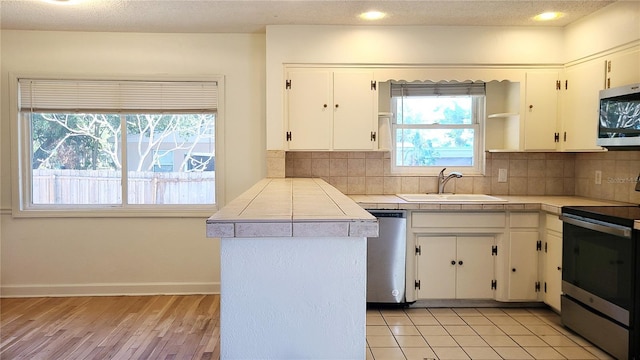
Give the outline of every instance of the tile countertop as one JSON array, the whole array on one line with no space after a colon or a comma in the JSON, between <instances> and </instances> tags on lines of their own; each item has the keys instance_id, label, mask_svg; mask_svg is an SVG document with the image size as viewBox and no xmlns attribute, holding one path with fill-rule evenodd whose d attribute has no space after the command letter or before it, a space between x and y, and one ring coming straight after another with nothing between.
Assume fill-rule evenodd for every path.
<instances>
[{"instance_id":1,"label":"tile countertop","mask_svg":"<svg viewBox=\"0 0 640 360\"><path fill-rule=\"evenodd\" d=\"M376 219L348 197L321 179L309 178L273 178L260 181L209 218L207 222L207 237L233 238L238 237L250 238L269 237L366 237L378 235L378 225Z\"/></svg>"},{"instance_id":2,"label":"tile countertop","mask_svg":"<svg viewBox=\"0 0 640 360\"><path fill-rule=\"evenodd\" d=\"M617 205L619 206L630 205L629 203L595 199L575 196L522 196L492 195L507 201L501 202L488 202L484 203L480 202L454 203L448 202L408 202L394 195L349 195L350 198L361 206L366 209L401 209L448 210L542 210L554 214L559 215L562 206L596 206Z\"/></svg>"}]
</instances>

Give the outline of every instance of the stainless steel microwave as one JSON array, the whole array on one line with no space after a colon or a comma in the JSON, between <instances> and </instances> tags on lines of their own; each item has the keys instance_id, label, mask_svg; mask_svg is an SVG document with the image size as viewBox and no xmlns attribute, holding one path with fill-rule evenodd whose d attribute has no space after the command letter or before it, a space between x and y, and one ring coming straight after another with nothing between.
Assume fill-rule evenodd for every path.
<instances>
[{"instance_id":1,"label":"stainless steel microwave","mask_svg":"<svg viewBox=\"0 0 640 360\"><path fill-rule=\"evenodd\" d=\"M599 91L599 113L597 145L610 148L614 148L619 147L623 148L640 149L640 83L623 86Z\"/></svg>"}]
</instances>

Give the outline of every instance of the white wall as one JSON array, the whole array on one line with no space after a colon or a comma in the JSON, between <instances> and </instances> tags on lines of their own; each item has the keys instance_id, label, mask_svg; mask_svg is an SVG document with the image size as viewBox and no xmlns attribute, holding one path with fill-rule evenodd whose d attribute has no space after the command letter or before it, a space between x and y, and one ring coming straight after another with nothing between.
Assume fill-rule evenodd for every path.
<instances>
[{"instance_id":1,"label":"white wall","mask_svg":"<svg viewBox=\"0 0 640 360\"><path fill-rule=\"evenodd\" d=\"M284 122L283 107L283 64L292 63L335 64L492 64L563 64L563 28L521 27L430 27L426 26L392 27L322 26L268 26L267 31L267 150L283 149Z\"/></svg>"},{"instance_id":2,"label":"white wall","mask_svg":"<svg viewBox=\"0 0 640 360\"><path fill-rule=\"evenodd\" d=\"M265 154L265 137L264 69L265 35L235 34L155 34L11 31L5 30L1 34L1 145L0 208L2 216L1 269L1 288L3 296L88 293L219 292L219 240L205 238L205 213L201 217L156 219L150 218L62 218L52 219L32 218L16 219L11 216L12 199L11 150L11 120L8 109L8 73L36 73L74 75L170 75L174 76L225 75L225 117L224 138L225 146L224 199L231 200L266 175Z\"/></svg>"},{"instance_id":3,"label":"white wall","mask_svg":"<svg viewBox=\"0 0 640 360\"><path fill-rule=\"evenodd\" d=\"M283 108L282 87L284 63L429 64L561 64L632 41L640 39L640 1L620 1L566 28L458 27L354 27L332 26L270 26L265 35L231 34L156 34L0 31L0 282L2 295L84 293L187 292L215 291L219 290L219 243L205 237L204 218L130 219L15 219L11 217L11 143L7 88L8 72L148 75L161 74L178 75L219 74L226 76L225 181L225 198L230 201L266 174L265 149L283 149Z\"/></svg>"},{"instance_id":4,"label":"white wall","mask_svg":"<svg viewBox=\"0 0 640 360\"><path fill-rule=\"evenodd\" d=\"M366 239L353 237L297 237L275 238L231 238L222 240L222 259L223 273L220 320L222 329L220 342L222 359L364 359L366 318Z\"/></svg>"},{"instance_id":5,"label":"white wall","mask_svg":"<svg viewBox=\"0 0 640 360\"><path fill-rule=\"evenodd\" d=\"M564 33L565 39L565 63L578 60L634 41L640 40L640 1L618 1L586 17L567 26Z\"/></svg>"}]
</instances>

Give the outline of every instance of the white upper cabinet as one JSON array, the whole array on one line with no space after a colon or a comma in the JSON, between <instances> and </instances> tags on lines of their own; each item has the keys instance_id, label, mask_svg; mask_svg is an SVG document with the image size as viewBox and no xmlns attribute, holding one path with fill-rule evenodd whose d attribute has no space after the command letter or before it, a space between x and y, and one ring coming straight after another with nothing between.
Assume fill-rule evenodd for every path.
<instances>
[{"instance_id":1,"label":"white upper cabinet","mask_svg":"<svg viewBox=\"0 0 640 360\"><path fill-rule=\"evenodd\" d=\"M565 69L565 80L561 82L561 116L560 149L566 151L578 151L601 150L603 149L596 145L598 112L599 112L599 91L604 88L604 61L596 59L575 65L569 66Z\"/></svg>"},{"instance_id":2,"label":"white upper cabinet","mask_svg":"<svg viewBox=\"0 0 640 360\"><path fill-rule=\"evenodd\" d=\"M333 149L340 150L372 150L377 143L377 92L372 72L334 72L334 86L333 90L334 102L333 141Z\"/></svg>"},{"instance_id":3,"label":"white upper cabinet","mask_svg":"<svg viewBox=\"0 0 640 360\"><path fill-rule=\"evenodd\" d=\"M326 150L330 148L333 116L333 103L332 92L333 84L331 71L315 70L306 70L304 71L289 71L286 86L286 91L288 103L287 110L288 120L288 131L286 135L289 145L289 149Z\"/></svg>"},{"instance_id":4,"label":"white upper cabinet","mask_svg":"<svg viewBox=\"0 0 640 360\"><path fill-rule=\"evenodd\" d=\"M607 76L606 85L607 88L622 86L631 84L640 83L640 47L636 47L628 50L621 51L608 57L606 61L606 72Z\"/></svg>"},{"instance_id":5,"label":"white upper cabinet","mask_svg":"<svg viewBox=\"0 0 640 360\"><path fill-rule=\"evenodd\" d=\"M602 147L596 145L597 133L597 123L599 115L599 91L607 88L621 86L640 82L640 46L635 46L627 49L616 51L604 57L599 57L583 62L566 66L564 74L564 79L561 83L560 151L584 151L603 150Z\"/></svg>"},{"instance_id":6,"label":"white upper cabinet","mask_svg":"<svg viewBox=\"0 0 640 360\"><path fill-rule=\"evenodd\" d=\"M373 150L377 148L377 91L372 72L356 70L309 68L287 70L287 79L285 83L286 99L286 112L288 127L286 138L288 150Z\"/></svg>"},{"instance_id":7,"label":"white upper cabinet","mask_svg":"<svg viewBox=\"0 0 640 360\"><path fill-rule=\"evenodd\" d=\"M524 127L525 131L524 136L524 150L555 150L557 146L556 138L557 130L559 75L557 71L546 71L544 72L527 72L526 77L525 90Z\"/></svg>"}]
</instances>

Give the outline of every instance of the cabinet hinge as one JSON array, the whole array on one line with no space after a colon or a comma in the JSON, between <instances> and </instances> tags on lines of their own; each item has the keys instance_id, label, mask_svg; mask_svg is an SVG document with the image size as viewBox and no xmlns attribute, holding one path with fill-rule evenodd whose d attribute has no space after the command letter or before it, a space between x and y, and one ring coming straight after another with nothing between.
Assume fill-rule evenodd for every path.
<instances>
[{"instance_id":1,"label":"cabinet hinge","mask_svg":"<svg viewBox=\"0 0 640 360\"><path fill-rule=\"evenodd\" d=\"M548 244L546 241L544 247L544 252L547 253L548 251Z\"/></svg>"},{"instance_id":2,"label":"cabinet hinge","mask_svg":"<svg viewBox=\"0 0 640 360\"><path fill-rule=\"evenodd\" d=\"M491 288L492 290L496 290L497 288L497 280L492 280L491 283Z\"/></svg>"},{"instance_id":3,"label":"cabinet hinge","mask_svg":"<svg viewBox=\"0 0 640 360\"><path fill-rule=\"evenodd\" d=\"M542 241L540 240L539 239L536 243L536 251L541 251L542 249Z\"/></svg>"},{"instance_id":4,"label":"cabinet hinge","mask_svg":"<svg viewBox=\"0 0 640 360\"><path fill-rule=\"evenodd\" d=\"M286 80L285 85L285 89L291 89L291 80Z\"/></svg>"},{"instance_id":5,"label":"cabinet hinge","mask_svg":"<svg viewBox=\"0 0 640 360\"><path fill-rule=\"evenodd\" d=\"M554 133L554 142L558 143L559 141L559 133L555 132L557 133Z\"/></svg>"},{"instance_id":6,"label":"cabinet hinge","mask_svg":"<svg viewBox=\"0 0 640 360\"><path fill-rule=\"evenodd\" d=\"M371 90L375 90L374 91L377 89L377 85L376 81L371 81Z\"/></svg>"},{"instance_id":7,"label":"cabinet hinge","mask_svg":"<svg viewBox=\"0 0 640 360\"><path fill-rule=\"evenodd\" d=\"M540 282L536 282L535 285L535 292L540 292L541 285Z\"/></svg>"},{"instance_id":8,"label":"cabinet hinge","mask_svg":"<svg viewBox=\"0 0 640 360\"><path fill-rule=\"evenodd\" d=\"M558 80L556 82L556 90L561 90L561 82L562 81Z\"/></svg>"},{"instance_id":9,"label":"cabinet hinge","mask_svg":"<svg viewBox=\"0 0 640 360\"><path fill-rule=\"evenodd\" d=\"M421 255L421 246L416 246L415 249L415 254L417 255Z\"/></svg>"},{"instance_id":10,"label":"cabinet hinge","mask_svg":"<svg viewBox=\"0 0 640 360\"><path fill-rule=\"evenodd\" d=\"M548 283L544 282L544 293L547 293L547 284Z\"/></svg>"},{"instance_id":11,"label":"cabinet hinge","mask_svg":"<svg viewBox=\"0 0 640 360\"><path fill-rule=\"evenodd\" d=\"M372 131L371 134L371 141L376 141L376 132Z\"/></svg>"},{"instance_id":12,"label":"cabinet hinge","mask_svg":"<svg viewBox=\"0 0 640 360\"><path fill-rule=\"evenodd\" d=\"M415 289L420 289L420 280L416 280L414 284L415 285Z\"/></svg>"},{"instance_id":13,"label":"cabinet hinge","mask_svg":"<svg viewBox=\"0 0 640 360\"><path fill-rule=\"evenodd\" d=\"M611 61L609 60L607 61L606 62L606 72L609 73L611 72Z\"/></svg>"},{"instance_id":14,"label":"cabinet hinge","mask_svg":"<svg viewBox=\"0 0 640 360\"><path fill-rule=\"evenodd\" d=\"M288 131L286 133L286 141L291 141L292 137L291 133L292 132Z\"/></svg>"},{"instance_id":15,"label":"cabinet hinge","mask_svg":"<svg viewBox=\"0 0 640 360\"><path fill-rule=\"evenodd\" d=\"M497 245L493 245L495 246L492 246L492 256L496 256L498 253L498 249Z\"/></svg>"}]
</instances>

